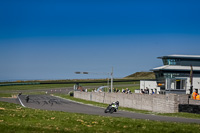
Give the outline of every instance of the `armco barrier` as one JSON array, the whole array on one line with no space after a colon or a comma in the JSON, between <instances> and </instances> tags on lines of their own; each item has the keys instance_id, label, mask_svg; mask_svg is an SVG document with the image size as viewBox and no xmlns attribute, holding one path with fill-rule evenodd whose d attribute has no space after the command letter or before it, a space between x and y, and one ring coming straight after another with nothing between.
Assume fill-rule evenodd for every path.
<instances>
[{"instance_id":1,"label":"armco barrier","mask_svg":"<svg viewBox=\"0 0 200 133\"><path fill-rule=\"evenodd\" d=\"M41 83L39 82L30 82L26 83L10 83L4 84L0 84L0 86L9 86L22 85L37 85Z\"/></svg>"},{"instance_id":2,"label":"armco barrier","mask_svg":"<svg viewBox=\"0 0 200 133\"><path fill-rule=\"evenodd\" d=\"M110 93L88 92L83 92L75 91L74 93L74 97L83 99L97 102L110 104L111 103L114 101L119 101L121 107L126 107L138 109L147 110L155 112L166 113L174 113L179 111L179 107L178 107L180 103L183 104L187 104L188 102L188 96L186 95L179 95L173 94L159 95L135 94L136 93L131 94L117 93Z\"/></svg>"}]
</instances>

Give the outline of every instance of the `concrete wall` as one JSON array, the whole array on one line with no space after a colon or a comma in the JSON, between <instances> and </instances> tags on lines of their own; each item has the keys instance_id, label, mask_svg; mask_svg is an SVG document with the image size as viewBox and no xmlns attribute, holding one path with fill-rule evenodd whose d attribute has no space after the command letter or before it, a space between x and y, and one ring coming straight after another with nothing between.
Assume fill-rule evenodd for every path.
<instances>
[{"instance_id":1,"label":"concrete wall","mask_svg":"<svg viewBox=\"0 0 200 133\"><path fill-rule=\"evenodd\" d=\"M110 104L111 103L114 101L119 101L121 107L126 107L138 109L147 110L155 112L166 113L173 113L178 112L178 106L180 103L183 104L187 104L188 102L188 96L186 95L178 95L174 94L158 95L156 94L152 95L142 94L138 94L132 93L134 94L115 93L111 93L87 92L83 92L75 91L74 93L74 97L97 102Z\"/></svg>"}]
</instances>

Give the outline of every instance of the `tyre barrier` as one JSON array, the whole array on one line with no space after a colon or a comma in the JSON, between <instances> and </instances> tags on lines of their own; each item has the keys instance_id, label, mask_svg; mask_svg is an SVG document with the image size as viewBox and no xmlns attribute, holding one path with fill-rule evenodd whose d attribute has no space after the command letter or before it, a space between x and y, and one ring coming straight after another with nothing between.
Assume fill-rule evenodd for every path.
<instances>
[{"instance_id":1,"label":"tyre barrier","mask_svg":"<svg viewBox=\"0 0 200 133\"><path fill-rule=\"evenodd\" d=\"M200 114L200 105L184 104L179 104L179 112L183 112L192 113Z\"/></svg>"}]
</instances>

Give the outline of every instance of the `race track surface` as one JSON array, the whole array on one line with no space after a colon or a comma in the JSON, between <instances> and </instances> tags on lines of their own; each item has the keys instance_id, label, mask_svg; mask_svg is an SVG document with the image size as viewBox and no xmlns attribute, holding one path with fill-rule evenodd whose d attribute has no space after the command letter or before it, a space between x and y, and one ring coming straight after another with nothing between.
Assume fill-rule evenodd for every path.
<instances>
[{"instance_id":1,"label":"race track surface","mask_svg":"<svg viewBox=\"0 0 200 133\"><path fill-rule=\"evenodd\" d=\"M49 95L29 95L30 101L29 99L28 104L25 99L26 99L26 96L24 95L20 95L19 98L24 106L31 108L38 109L48 110L59 111L69 112L78 113L88 114L93 115L110 116L115 117L123 117L135 119L143 119L159 121L174 122L192 123L196 123L200 124L200 119L180 118L174 117L160 116L148 114L132 113L133 112L119 111L115 112L112 114L108 113L104 113L105 108L96 107L88 105L77 103L69 100L51 96ZM19 103L19 101L15 99L16 100L8 100L7 102ZM1 98L0 101L6 101Z\"/></svg>"}]
</instances>

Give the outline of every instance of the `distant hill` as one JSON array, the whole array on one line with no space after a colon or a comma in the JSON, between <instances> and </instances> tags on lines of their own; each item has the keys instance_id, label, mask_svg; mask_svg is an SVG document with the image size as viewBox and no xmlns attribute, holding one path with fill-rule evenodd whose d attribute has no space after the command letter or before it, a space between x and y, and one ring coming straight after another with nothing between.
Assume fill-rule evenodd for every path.
<instances>
[{"instance_id":1,"label":"distant hill","mask_svg":"<svg viewBox=\"0 0 200 133\"><path fill-rule=\"evenodd\" d=\"M155 75L154 72L136 72L136 73L129 75L123 78L130 79L155 79Z\"/></svg>"}]
</instances>

